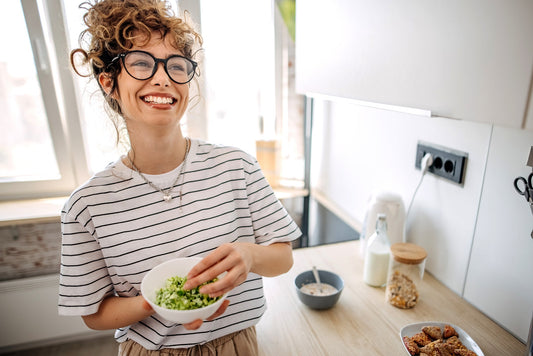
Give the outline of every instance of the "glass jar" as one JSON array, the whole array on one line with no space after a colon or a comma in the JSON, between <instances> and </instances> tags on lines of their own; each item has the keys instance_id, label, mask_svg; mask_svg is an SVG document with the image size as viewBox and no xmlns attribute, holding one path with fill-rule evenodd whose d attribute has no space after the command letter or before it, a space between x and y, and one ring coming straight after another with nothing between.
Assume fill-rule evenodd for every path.
<instances>
[{"instance_id":1,"label":"glass jar","mask_svg":"<svg viewBox=\"0 0 533 356\"><path fill-rule=\"evenodd\" d=\"M391 304L399 308L406 309L414 307L417 303L419 299L419 290L422 281L425 268L425 262L427 255L425 249L420 246L410 243L396 243L391 246L391 252L388 273L386 291L386 300Z\"/></svg>"}]
</instances>

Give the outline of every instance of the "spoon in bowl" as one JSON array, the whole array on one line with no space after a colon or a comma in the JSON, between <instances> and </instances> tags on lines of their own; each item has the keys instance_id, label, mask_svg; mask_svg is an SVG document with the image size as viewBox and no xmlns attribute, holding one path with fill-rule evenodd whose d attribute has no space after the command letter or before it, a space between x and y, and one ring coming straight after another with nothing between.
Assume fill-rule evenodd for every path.
<instances>
[{"instance_id":1,"label":"spoon in bowl","mask_svg":"<svg viewBox=\"0 0 533 356\"><path fill-rule=\"evenodd\" d=\"M322 294L322 286L318 272L315 265L314 267L313 265L312 270L313 274L316 281L318 285L319 290Z\"/></svg>"}]
</instances>

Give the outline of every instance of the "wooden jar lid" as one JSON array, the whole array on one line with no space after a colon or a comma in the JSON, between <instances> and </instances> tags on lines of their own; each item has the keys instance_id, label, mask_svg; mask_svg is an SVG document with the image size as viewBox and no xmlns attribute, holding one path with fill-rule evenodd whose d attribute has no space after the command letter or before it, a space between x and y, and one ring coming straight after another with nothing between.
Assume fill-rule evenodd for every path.
<instances>
[{"instance_id":1,"label":"wooden jar lid","mask_svg":"<svg viewBox=\"0 0 533 356\"><path fill-rule=\"evenodd\" d=\"M401 263L408 264L418 264L422 262L427 256L427 252L423 247L410 243L396 243L391 246L391 252L395 260Z\"/></svg>"}]
</instances>

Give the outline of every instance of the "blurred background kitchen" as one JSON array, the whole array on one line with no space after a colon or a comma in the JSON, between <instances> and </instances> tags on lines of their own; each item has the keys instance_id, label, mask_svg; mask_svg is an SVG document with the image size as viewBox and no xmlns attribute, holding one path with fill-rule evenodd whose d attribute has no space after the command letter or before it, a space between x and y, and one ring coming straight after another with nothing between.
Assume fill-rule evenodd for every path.
<instances>
[{"instance_id":1,"label":"blurred background kitchen","mask_svg":"<svg viewBox=\"0 0 533 356\"><path fill-rule=\"evenodd\" d=\"M360 238L371 194L386 190L401 196L406 207L412 200L412 208L405 222L407 240L422 246L428 251L426 270L523 342L527 341L533 310L533 238L533 217L531 207L513 188L513 179L533 171L533 3L528 0L453 1L430 3L414 0L392 1L243 0L171 1L177 11L187 9L205 37L200 83L201 91L184 123L184 133L207 140L238 146L257 156L268 179L305 234L293 247L297 248ZM114 131L103 110L95 82L75 79L69 69L68 53L77 43L82 23L78 0L3 0L0 25L3 49L0 53L0 302L2 321L0 327L0 353L93 338L105 334L87 330L80 318L59 317L56 310L60 247L59 213L65 196L124 150L123 143L115 144ZM417 145L421 141L465 153L467 158L461 184L415 169Z\"/></svg>"}]
</instances>

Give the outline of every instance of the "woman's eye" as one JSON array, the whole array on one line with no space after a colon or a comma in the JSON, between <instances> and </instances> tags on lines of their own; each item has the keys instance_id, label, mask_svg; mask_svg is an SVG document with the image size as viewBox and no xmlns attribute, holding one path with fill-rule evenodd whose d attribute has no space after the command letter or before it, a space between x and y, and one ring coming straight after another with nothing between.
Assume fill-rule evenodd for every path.
<instances>
[{"instance_id":1,"label":"woman's eye","mask_svg":"<svg viewBox=\"0 0 533 356\"><path fill-rule=\"evenodd\" d=\"M130 66L140 68L150 68L153 66L147 61L143 61L137 60L139 61L132 62L130 65Z\"/></svg>"},{"instance_id":2,"label":"woman's eye","mask_svg":"<svg viewBox=\"0 0 533 356\"><path fill-rule=\"evenodd\" d=\"M178 72L185 71L185 69L183 65L177 64L172 64L168 69L173 72Z\"/></svg>"}]
</instances>

